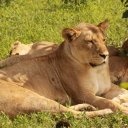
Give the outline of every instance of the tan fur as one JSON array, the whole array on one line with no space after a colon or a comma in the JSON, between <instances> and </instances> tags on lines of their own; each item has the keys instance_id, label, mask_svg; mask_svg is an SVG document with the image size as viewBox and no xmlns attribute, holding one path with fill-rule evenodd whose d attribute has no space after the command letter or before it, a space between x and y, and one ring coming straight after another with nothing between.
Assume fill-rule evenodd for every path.
<instances>
[{"instance_id":1,"label":"tan fur","mask_svg":"<svg viewBox=\"0 0 128 128\"><path fill-rule=\"evenodd\" d=\"M128 45L127 40L123 43L122 48L120 47L119 49L113 46L109 46L107 47L109 52L109 60L110 74L112 82L118 85L123 82L128 82L128 57L124 56L120 56L121 52L122 52L123 55L123 51L125 53L127 53L128 47ZM119 50L120 48L121 50L121 51Z\"/></svg>"},{"instance_id":2,"label":"tan fur","mask_svg":"<svg viewBox=\"0 0 128 128\"><path fill-rule=\"evenodd\" d=\"M55 51L47 55L43 56L35 57L21 61L10 66L4 67L0 70L0 78L2 82L5 82L5 89L3 84L0 84L1 92L7 92L1 94L0 98L1 110L8 114L14 111L13 116L20 112L21 113L37 111L50 111L54 110L58 111L69 111L76 115L80 113L61 106L59 110L57 101L59 101L62 105L69 101L73 104L87 103L99 108L100 109L108 108L114 111L119 109L124 112L128 112L128 108L121 106L119 101L128 102L128 91L111 84L109 73L108 60L108 52L106 46L105 47L104 32L108 24L106 20L97 26L90 24L81 24L74 28L67 28L63 30L62 34L64 41ZM47 103L45 102L44 98L45 97L46 101L51 101ZM98 115L93 112L90 114ZM120 99L120 97L123 93L123 95ZM13 81L15 83L12 85ZM15 91L13 89L16 87ZM112 111L107 111L108 113Z\"/></svg>"},{"instance_id":3,"label":"tan fur","mask_svg":"<svg viewBox=\"0 0 128 128\"><path fill-rule=\"evenodd\" d=\"M23 44L19 41L17 41L13 43L10 50L10 55L22 55L27 54L30 50L32 46L32 44L27 44L29 45Z\"/></svg>"},{"instance_id":4,"label":"tan fur","mask_svg":"<svg viewBox=\"0 0 128 128\"><path fill-rule=\"evenodd\" d=\"M2 60L0 62L0 68L2 68L6 66L9 66L17 63L21 61L31 59L35 57L44 56L53 52L57 49L59 45L56 44L51 42L43 41L38 43L24 44L18 41L17 41L15 42L14 42L11 48L10 53L10 57L6 58L8 59Z\"/></svg>"},{"instance_id":5,"label":"tan fur","mask_svg":"<svg viewBox=\"0 0 128 128\"><path fill-rule=\"evenodd\" d=\"M13 82L9 82L2 80L0 80L0 111L2 111L9 115L11 117L13 117L18 114L22 114L26 113L28 114L32 112L50 112L54 113L59 112L69 112L73 114L74 114L74 116L78 118L82 117L83 113L78 111L79 109L84 108L90 107L94 110L96 109L92 106L85 104L81 104L70 107L72 108L67 108L60 104L43 96L38 95L40 94L34 93L34 92L27 89L23 88L19 86L15 83ZM89 117L100 116L106 114L112 113L113 112L109 109L105 109L101 111L87 112L84 113Z\"/></svg>"},{"instance_id":6,"label":"tan fur","mask_svg":"<svg viewBox=\"0 0 128 128\"><path fill-rule=\"evenodd\" d=\"M18 41L14 42L10 50L10 54L11 56L14 55L23 55L27 54L35 56L46 55L50 53L56 49L57 45L57 44L50 42L44 41L35 43L25 44L22 43Z\"/></svg>"},{"instance_id":7,"label":"tan fur","mask_svg":"<svg viewBox=\"0 0 128 128\"><path fill-rule=\"evenodd\" d=\"M109 64L110 66L110 74L112 82L116 84L120 84L122 82L128 82L128 57L113 56L111 57L110 58Z\"/></svg>"},{"instance_id":8,"label":"tan fur","mask_svg":"<svg viewBox=\"0 0 128 128\"><path fill-rule=\"evenodd\" d=\"M114 46L108 46L107 48L109 52L109 56L111 57L112 56L118 56L120 52L119 49Z\"/></svg>"}]
</instances>

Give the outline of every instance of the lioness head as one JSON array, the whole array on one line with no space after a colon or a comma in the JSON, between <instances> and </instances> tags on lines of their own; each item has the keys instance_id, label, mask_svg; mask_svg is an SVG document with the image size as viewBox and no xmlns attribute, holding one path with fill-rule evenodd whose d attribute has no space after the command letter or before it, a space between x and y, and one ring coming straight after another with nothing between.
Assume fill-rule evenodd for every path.
<instances>
[{"instance_id":1,"label":"lioness head","mask_svg":"<svg viewBox=\"0 0 128 128\"><path fill-rule=\"evenodd\" d=\"M62 31L62 35L65 41L64 41L66 46L67 45L72 57L77 61L81 62L79 63L87 64L87 63L92 66L97 66L107 62L108 58L108 51L106 47L105 40L105 30L107 29L108 25L108 21L106 20L97 25L87 24L83 24L85 23L80 24L75 28L67 28Z\"/></svg>"},{"instance_id":2,"label":"lioness head","mask_svg":"<svg viewBox=\"0 0 128 128\"><path fill-rule=\"evenodd\" d=\"M22 55L26 54L30 51L31 47L31 43L29 46L29 44L27 45L22 43L18 41L16 41L16 43L15 41L11 47L10 52L10 56L13 55Z\"/></svg>"}]
</instances>

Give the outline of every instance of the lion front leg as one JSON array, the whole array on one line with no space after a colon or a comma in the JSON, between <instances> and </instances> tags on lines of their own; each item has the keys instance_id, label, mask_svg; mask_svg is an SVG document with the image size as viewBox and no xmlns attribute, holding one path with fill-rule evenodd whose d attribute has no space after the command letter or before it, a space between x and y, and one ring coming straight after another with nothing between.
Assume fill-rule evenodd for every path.
<instances>
[{"instance_id":1,"label":"lion front leg","mask_svg":"<svg viewBox=\"0 0 128 128\"><path fill-rule=\"evenodd\" d=\"M95 107L89 104L85 103L81 104L79 104L71 106L70 108L74 110L79 111L88 110L95 111L97 109Z\"/></svg>"},{"instance_id":2,"label":"lion front leg","mask_svg":"<svg viewBox=\"0 0 128 128\"><path fill-rule=\"evenodd\" d=\"M28 114L32 112L49 112L53 113L62 112L70 112L76 117L81 117L82 114L83 116L83 112L77 111L66 107L60 104L55 101L49 99L45 97L41 96L36 93L33 92L29 90L16 85L16 83L9 82L2 80L0 80L0 111L5 113L12 117L16 116L17 114L21 114L25 113ZM103 110L103 112L99 111L89 112L84 112L88 117L92 117L96 116L101 115L112 113L112 111L108 110Z\"/></svg>"},{"instance_id":3,"label":"lion front leg","mask_svg":"<svg viewBox=\"0 0 128 128\"><path fill-rule=\"evenodd\" d=\"M128 112L128 108L126 107L121 106L120 104L110 99L104 98L105 97L100 97L88 92L87 94L87 92L82 95L76 98L78 99L75 99L75 103L87 103L93 105L93 106L98 108L99 109L112 109L110 110L115 111L119 110L125 113L127 113Z\"/></svg>"},{"instance_id":4,"label":"lion front leg","mask_svg":"<svg viewBox=\"0 0 128 128\"><path fill-rule=\"evenodd\" d=\"M112 99L111 100L120 104L124 103L128 103L128 90L121 88L119 86L112 84L112 88L105 94L102 96L108 99Z\"/></svg>"}]
</instances>

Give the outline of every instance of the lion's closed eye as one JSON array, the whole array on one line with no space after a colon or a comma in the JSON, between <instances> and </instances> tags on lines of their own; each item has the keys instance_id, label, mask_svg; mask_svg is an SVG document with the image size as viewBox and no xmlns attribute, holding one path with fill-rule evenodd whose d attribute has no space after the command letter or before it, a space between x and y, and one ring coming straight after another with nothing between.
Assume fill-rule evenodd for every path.
<instances>
[{"instance_id":1,"label":"lion's closed eye","mask_svg":"<svg viewBox=\"0 0 128 128\"><path fill-rule=\"evenodd\" d=\"M86 40L85 42L84 40L84 45L89 46L87 47L92 48L94 44L93 40Z\"/></svg>"}]
</instances>

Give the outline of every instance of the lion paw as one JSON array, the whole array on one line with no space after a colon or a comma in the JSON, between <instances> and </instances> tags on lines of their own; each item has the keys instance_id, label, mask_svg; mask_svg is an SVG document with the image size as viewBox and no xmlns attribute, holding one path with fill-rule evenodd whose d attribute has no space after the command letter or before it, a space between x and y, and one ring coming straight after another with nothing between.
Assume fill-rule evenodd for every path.
<instances>
[{"instance_id":1,"label":"lion paw","mask_svg":"<svg viewBox=\"0 0 128 128\"><path fill-rule=\"evenodd\" d=\"M89 104L83 103L85 104L79 104L69 107L72 109L78 111L85 111L86 110L91 111L95 111L97 109L95 107Z\"/></svg>"}]
</instances>

